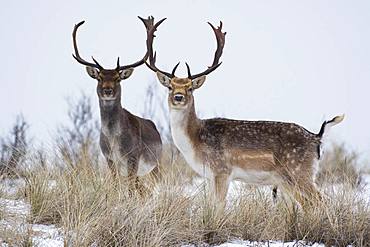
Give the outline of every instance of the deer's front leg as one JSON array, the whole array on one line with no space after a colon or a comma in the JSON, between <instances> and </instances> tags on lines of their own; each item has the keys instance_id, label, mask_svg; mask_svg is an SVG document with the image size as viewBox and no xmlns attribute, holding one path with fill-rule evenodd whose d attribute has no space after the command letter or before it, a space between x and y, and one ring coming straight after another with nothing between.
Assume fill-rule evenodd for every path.
<instances>
[{"instance_id":1,"label":"deer's front leg","mask_svg":"<svg viewBox=\"0 0 370 247\"><path fill-rule=\"evenodd\" d=\"M116 179L117 181L118 173L117 168L113 161L114 160L112 160L108 158L106 158L108 166L115 181Z\"/></svg>"},{"instance_id":2,"label":"deer's front leg","mask_svg":"<svg viewBox=\"0 0 370 247\"><path fill-rule=\"evenodd\" d=\"M109 169L114 179L117 179L118 173L116 165L118 165L113 162L112 151L112 149L110 145L107 137L101 132L100 135L100 147L103 154L107 162L108 166Z\"/></svg>"},{"instance_id":3,"label":"deer's front leg","mask_svg":"<svg viewBox=\"0 0 370 247\"><path fill-rule=\"evenodd\" d=\"M127 167L128 178L129 184L129 188L130 194L133 194L135 190L137 192L142 196L144 196L146 193L147 192L145 187L140 180L139 176L137 174L138 170L139 158L135 157L137 156L131 156L133 157L129 157Z\"/></svg>"},{"instance_id":4,"label":"deer's front leg","mask_svg":"<svg viewBox=\"0 0 370 247\"><path fill-rule=\"evenodd\" d=\"M215 201L216 207L221 211L223 211L225 207L226 203L226 198L230 181L230 175L228 174L219 174L215 175L213 183L213 197Z\"/></svg>"}]
</instances>

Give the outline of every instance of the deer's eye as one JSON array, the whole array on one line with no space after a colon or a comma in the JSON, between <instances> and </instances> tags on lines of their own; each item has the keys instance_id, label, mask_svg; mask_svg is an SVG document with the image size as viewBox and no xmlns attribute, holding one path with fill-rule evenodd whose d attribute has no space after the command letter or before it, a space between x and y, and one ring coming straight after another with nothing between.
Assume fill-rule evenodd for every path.
<instances>
[{"instance_id":1,"label":"deer's eye","mask_svg":"<svg viewBox=\"0 0 370 247\"><path fill-rule=\"evenodd\" d=\"M188 92L193 92L193 88L192 87L188 89Z\"/></svg>"},{"instance_id":2,"label":"deer's eye","mask_svg":"<svg viewBox=\"0 0 370 247\"><path fill-rule=\"evenodd\" d=\"M173 90L172 86L168 86L168 88L171 92Z\"/></svg>"}]
</instances>

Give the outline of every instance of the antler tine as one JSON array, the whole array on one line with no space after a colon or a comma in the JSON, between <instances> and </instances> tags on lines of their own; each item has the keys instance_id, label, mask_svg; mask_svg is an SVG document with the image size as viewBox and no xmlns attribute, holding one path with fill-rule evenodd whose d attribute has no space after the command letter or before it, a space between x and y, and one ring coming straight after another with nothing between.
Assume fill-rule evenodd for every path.
<instances>
[{"instance_id":1,"label":"antler tine","mask_svg":"<svg viewBox=\"0 0 370 247\"><path fill-rule=\"evenodd\" d=\"M188 78L190 79L194 79L201 76L206 75L212 72L216 69L221 65L221 61L220 63L219 60L222 54L224 45L225 43L225 38L226 32L222 32L222 26L223 24L221 20L218 28L215 28L209 21L208 24L210 25L214 32L216 37L217 44L217 48L214 55L214 59L212 65L207 68L208 69L203 72L195 75L191 75L189 65L188 68Z\"/></svg>"},{"instance_id":2,"label":"antler tine","mask_svg":"<svg viewBox=\"0 0 370 247\"><path fill-rule=\"evenodd\" d=\"M146 62L146 64L149 68L155 72L160 72L166 75L167 77L172 78L175 76L174 74L179 64L179 63L176 65L172 71L172 73L170 73L163 71L156 67L155 62L156 64L156 52L153 52L153 41L155 36L154 34L157 29L157 28L162 22L166 20L166 18L163 18L155 24L154 25L151 29L148 36L147 43L147 50L149 54L149 63Z\"/></svg>"},{"instance_id":3,"label":"antler tine","mask_svg":"<svg viewBox=\"0 0 370 247\"><path fill-rule=\"evenodd\" d=\"M175 73L180 63L179 61L174 67L171 73L174 77L175 75Z\"/></svg>"},{"instance_id":4,"label":"antler tine","mask_svg":"<svg viewBox=\"0 0 370 247\"><path fill-rule=\"evenodd\" d=\"M116 71L117 70L119 70L120 66L120 59L118 56L117 61Z\"/></svg>"},{"instance_id":5,"label":"antler tine","mask_svg":"<svg viewBox=\"0 0 370 247\"><path fill-rule=\"evenodd\" d=\"M190 67L187 62L185 63L187 68L188 78L192 77L191 76Z\"/></svg>"},{"instance_id":6,"label":"antler tine","mask_svg":"<svg viewBox=\"0 0 370 247\"><path fill-rule=\"evenodd\" d=\"M102 69L104 68L98 63L96 59L92 56L92 59L96 65L100 67Z\"/></svg>"},{"instance_id":7,"label":"antler tine","mask_svg":"<svg viewBox=\"0 0 370 247\"><path fill-rule=\"evenodd\" d=\"M144 24L148 32L150 32L151 28L152 26L153 28L154 22L154 18L153 16L149 16L148 19L145 19L139 16L138 17Z\"/></svg>"},{"instance_id":8,"label":"antler tine","mask_svg":"<svg viewBox=\"0 0 370 247\"><path fill-rule=\"evenodd\" d=\"M93 60L95 63L88 62L82 58L80 56L77 45L76 37L77 31L80 26L86 22L84 21L82 21L77 24L75 24L72 35L73 39L73 43L74 49L75 54L72 54L73 57L80 63L87 66L94 67L100 70L101 70L105 69L93 58Z\"/></svg>"},{"instance_id":9,"label":"antler tine","mask_svg":"<svg viewBox=\"0 0 370 247\"><path fill-rule=\"evenodd\" d=\"M137 17L142 21L145 26L147 33L147 43L150 38L151 32L154 22L154 17L152 16L150 16L146 19L143 18L139 16ZM121 66L117 66L117 70L122 70L139 66L146 62L147 59L149 55L149 51L147 49L147 51L143 58L140 60L134 63L127 65Z\"/></svg>"}]
</instances>

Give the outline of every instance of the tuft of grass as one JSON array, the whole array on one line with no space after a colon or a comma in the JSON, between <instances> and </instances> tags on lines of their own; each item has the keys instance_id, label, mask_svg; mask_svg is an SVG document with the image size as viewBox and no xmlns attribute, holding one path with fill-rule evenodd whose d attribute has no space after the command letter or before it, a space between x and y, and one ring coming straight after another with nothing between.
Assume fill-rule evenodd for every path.
<instances>
[{"instance_id":1,"label":"tuft of grass","mask_svg":"<svg viewBox=\"0 0 370 247\"><path fill-rule=\"evenodd\" d=\"M53 224L59 221L60 217L57 211L58 205L58 197L57 190L53 184L53 177L56 176L51 174L52 171L49 171L45 169L36 169L25 173L24 176L26 183L25 189L25 194L28 201L31 206L30 213L30 220L32 223L43 224Z\"/></svg>"}]
</instances>

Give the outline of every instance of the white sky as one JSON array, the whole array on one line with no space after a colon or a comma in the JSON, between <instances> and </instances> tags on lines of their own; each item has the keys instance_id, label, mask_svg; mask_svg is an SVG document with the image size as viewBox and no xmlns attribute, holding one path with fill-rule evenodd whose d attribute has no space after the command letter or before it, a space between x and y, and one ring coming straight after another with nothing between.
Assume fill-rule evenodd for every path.
<instances>
[{"instance_id":1,"label":"white sky","mask_svg":"<svg viewBox=\"0 0 370 247\"><path fill-rule=\"evenodd\" d=\"M158 20L164 17L168 18L159 28L154 46L158 52L157 63L161 68L169 70L179 61L188 61L194 73L201 71L212 61L215 47L214 36L206 21L216 24L222 19L227 36L221 67L208 77L204 86L195 93L197 110L205 117L220 115L230 118L275 120L298 123L314 132L318 131L323 120L344 112L347 116L343 123L333 128L330 139L346 142L348 146L366 155L370 154L369 108L370 104L370 1L327 0L285 1L218 1L214 0L158 1L30 1L3 1L0 10L0 48L1 60L0 87L2 94L0 98L0 134L5 134L18 112L22 112L30 123L34 138L44 139L54 132L57 124L66 120L66 97L79 95L81 90L92 96L96 107L97 99L95 92L96 82L86 75L85 68L72 59L72 43L71 34L74 24L82 20L87 21L79 30L79 44L81 55L88 59L93 54L105 67L114 67L117 56L121 56L121 64L134 62L145 53L145 32L143 24L135 17L152 15ZM141 113L143 106L145 90L149 83L158 83L150 70L143 66L136 69L130 79L123 82L123 105L133 113ZM183 62L178 74L185 76L185 67Z\"/></svg>"}]
</instances>

